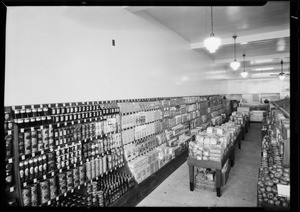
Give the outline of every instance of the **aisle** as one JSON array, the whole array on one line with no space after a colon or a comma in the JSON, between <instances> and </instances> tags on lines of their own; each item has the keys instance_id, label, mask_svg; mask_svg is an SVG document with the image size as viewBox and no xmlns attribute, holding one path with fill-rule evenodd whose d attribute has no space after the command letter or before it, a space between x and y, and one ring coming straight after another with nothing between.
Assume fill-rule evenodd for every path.
<instances>
[{"instance_id":1,"label":"aisle","mask_svg":"<svg viewBox=\"0 0 300 212\"><path fill-rule=\"evenodd\" d=\"M247 134L245 134L245 139L242 143L241 149L236 149L235 164L230 173L227 183L222 189L222 197L217 197L215 192L213 192L202 190L196 190L192 192L189 189L189 184L188 167L186 162L182 165L150 194L137 205L138 206L165 207L163 206L176 207L184 206L201 207L257 207L257 185L258 169L260 166L260 146L261 124L252 122Z\"/></svg>"}]
</instances>

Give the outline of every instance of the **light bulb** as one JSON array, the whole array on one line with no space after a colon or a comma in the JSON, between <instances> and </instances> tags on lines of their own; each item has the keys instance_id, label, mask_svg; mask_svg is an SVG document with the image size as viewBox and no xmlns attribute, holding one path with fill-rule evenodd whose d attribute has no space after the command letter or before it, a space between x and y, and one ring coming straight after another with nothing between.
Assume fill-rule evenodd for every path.
<instances>
[{"instance_id":1,"label":"light bulb","mask_svg":"<svg viewBox=\"0 0 300 212\"><path fill-rule=\"evenodd\" d=\"M204 44L207 49L210 53L214 53L219 47L221 44L221 39L216 37L213 36L215 35L211 35L210 37L204 40Z\"/></svg>"},{"instance_id":2,"label":"light bulb","mask_svg":"<svg viewBox=\"0 0 300 212\"><path fill-rule=\"evenodd\" d=\"M285 78L285 74L284 73L280 73L279 76L279 77L280 80L284 80Z\"/></svg>"},{"instance_id":3,"label":"light bulb","mask_svg":"<svg viewBox=\"0 0 300 212\"><path fill-rule=\"evenodd\" d=\"M243 78L247 77L248 73L249 72L244 72L246 71L242 72L241 71L241 75Z\"/></svg>"},{"instance_id":4,"label":"light bulb","mask_svg":"<svg viewBox=\"0 0 300 212\"><path fill-rule=\"evenodd\" d=\"M233 70L237 70L240 66L240 62L239 62L235 60L234 61L230 63L230 65Z\"/></svg>"}]
</instances>

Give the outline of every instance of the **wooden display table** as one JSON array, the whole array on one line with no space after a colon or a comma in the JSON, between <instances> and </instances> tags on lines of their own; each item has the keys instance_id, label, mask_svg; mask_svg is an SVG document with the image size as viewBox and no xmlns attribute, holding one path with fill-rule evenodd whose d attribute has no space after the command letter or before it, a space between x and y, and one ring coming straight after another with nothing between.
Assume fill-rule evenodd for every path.
<instances>
[{"instance_id":1,"label":"wooden display table","mask_svg":"<svg viewBox=\"0 0 300 212\"><path fill-rule=\"evenodd\" d=\"M187 162L189 169L190 190L194 192L195 183L194 166L198 167L216 169L216 192L218 197L222 196L221 195L222 177L222 169L228 158L230 160L230 164L232 168L234 165L235 148L238 146L240 150L241 146L242 130L241 130L233 145L234 146L231 146L227 152L223 157L221 161L202 160L198 160L193 158L188 157Z\"/></svg>"}]
</instances>

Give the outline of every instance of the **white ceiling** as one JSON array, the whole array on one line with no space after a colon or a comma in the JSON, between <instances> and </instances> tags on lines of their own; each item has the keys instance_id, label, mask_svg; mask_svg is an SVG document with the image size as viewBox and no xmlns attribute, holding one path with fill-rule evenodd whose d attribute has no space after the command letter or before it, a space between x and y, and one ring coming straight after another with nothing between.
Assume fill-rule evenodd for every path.
<instances>
[{"instance_id":1,"label":"white ceiling","mask_svg":"<svg viewBox=\"0 0 300 212\"><path fill-rule=\"evenodd\" d=\"M239 76L239 71L235 73L231 70L229 63L234 60L233 34L237 35L236 42L236 57L241 63L243 60L242 54L245 53L246 69L251 75L252 69L263 67L272 68L274 70L262 71L258 72L270 72L271 76L262 73L261 77L267 77L274 76L274 72L281 72L280 62L282 58L284 62L283 71L289 72L290 36L290 3L287 1L269 1L265 6L219 6L213 7L213 29L215 36L222 39L222 45L214 54L210 54L204 47L203 43L204 39L208 37L211 32L211 7L189 7L171 6L161 7L157 6L153 7L128 7L124 8L136 14L141 11L145 12L190 43L192 50L204 52L214 58L215 62L226 74L226 78L235 78ZM269 60L269 62L255 63L258 60ZM243 64L239 70L243 71ZM257 73L253 77L260 77ZM224 77L224 73L219 75Z\"/></svg>"}]
</instances>

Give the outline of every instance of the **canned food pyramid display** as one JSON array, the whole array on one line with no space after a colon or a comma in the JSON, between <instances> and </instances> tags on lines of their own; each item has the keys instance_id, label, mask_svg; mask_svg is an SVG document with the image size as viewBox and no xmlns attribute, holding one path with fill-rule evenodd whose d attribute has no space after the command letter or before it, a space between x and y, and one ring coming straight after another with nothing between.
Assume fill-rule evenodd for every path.
<instances>
[{"instance_id":1,"label":"canned food pyramid display","mask_svg":"<svg viewBox=\"0 0 300 212\"><path fill-rule=\"evenodd\" d=\"M151 99L85 102L33 105L5 107L6 175L6 193L9 200L7 205L32 206L72 206L99 207L111 205L125 193L161 168L187 148L190 137L190 130L203 125L208 126L213 122L218 122L225 117L222 100L220 96L202 97L155 98Z\"/></svg>"}]
</instances>

